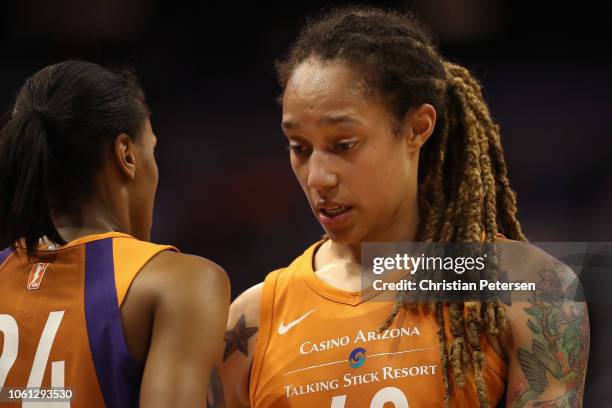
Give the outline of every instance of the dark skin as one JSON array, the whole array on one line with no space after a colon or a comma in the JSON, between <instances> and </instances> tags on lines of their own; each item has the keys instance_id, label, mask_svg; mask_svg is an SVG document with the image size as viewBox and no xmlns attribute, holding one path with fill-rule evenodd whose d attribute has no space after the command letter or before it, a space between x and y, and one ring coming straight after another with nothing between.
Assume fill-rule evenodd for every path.
<instances>
[{"instance_id":1,"label":"dark skin","mask_svg":"<svg viewBox=\"0 0 612 408\"><path fill-rule=\"evenodd\" d=\"M352 208L341 223L322 225L330 239L321 245L314 256L314 267L316 275L331 286L346 291L360 291L360 243L370 241L412 241L419 222L417 189L418 151L432 133L437 114L431 105L424 104L408 111L404 118L401 137L395 135L391 114L378 98L360 93L361 73L339 61L323 62L312 58L297 66L287 84L283 99L283 130L289 142L292 169L306 196L315 216L321 221L321 208L343 205ZM522 301L505 308L510 331L488 339L496 353L508 363L508 407L560 407L577 406L582 394L588 353L580 344L588 344L588 318L585 304L567 302L561 310L553 310L559 306ZM218 401L223 399L227 407L249 407L249 375L258 332L242 330L240 340L248 345L246 354L236 347L218 369L224 386L210 391ZM259 307L263 287L261 283L242 293L232 304L227 329L232 331L242 319L245 327L259 328ZM520 263L508 266L511 271L548 269L554 261L525 244L522 251L508 257ZM563 355L558 369L548 368L540 362ZM562 311L558 318L543 322L541 316Z\"/></svg>"},{"instance_id":2,"label":"dark skin","mask_svg":"<svg viewBox=\"0 0 612 408\"><path fill-rule=\"evenodd\" d=\"M134 358L144 366L139 405L149 407L205 407L209 377L213 366L221 361L230 295L229 281L223 269L211 261L195 256L168 251L163 251L152 259L136 276L121 307L122 320L128 347ZM158 173L154 155L156 138L147 119L136 142L125 134L118 134L114 143L105 153L102 168L97 176L97 190L93 197L82 205L80 214L68 216L56 213L54 221L61 236L68 242L87 235L116 231L127 233L138 239L149 241L154 198L158 180Z\"/></svg>"},{"instance_id":3,"label":"dark skin","mask_svg":"<svg viewBox=\"0 0 612 408\"><path fill-rule=\"evenodd\" d=\"M364 98L359 84L364 83L344 64L307 61L297 68L284 93L282 127L289 143L291 167L306 196L315 216L320 217L320 202L323 207L341 205L353 207L346 220L340 225L324 228L330 238L315 253L314 265L317 276L333 287L347 291L360 290L360 242L365 241L409 241L413 239L418 225L417 186L418 150L432 133L436 115L434 108L426 104L410 111L404 119L401 138L395 135L391 115L381 103ZM247 346L245 353L226 338L226 347L230 351L219 368L223 395L216 395L218 388L209 390L216 400L223 399L227 407L250 407L248 392L250 372L258 331L236 329L242 319L246 328L259 328L259 306L264 284L260 283L244 292L232 304L226 331L236 333L228 339L238 339Z\"/></svg>"}]
</instances>

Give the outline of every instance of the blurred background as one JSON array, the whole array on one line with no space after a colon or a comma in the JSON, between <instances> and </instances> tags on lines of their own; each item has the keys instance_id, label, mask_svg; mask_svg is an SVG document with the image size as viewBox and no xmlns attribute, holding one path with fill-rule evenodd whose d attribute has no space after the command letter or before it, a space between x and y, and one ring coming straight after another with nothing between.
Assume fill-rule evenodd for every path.
<instances>
[{"instance_id":1,"label":"blurred background","mask_svg":"<svg viewBox=\"0 0 612 408\"><path fill-rule=\"evenodd\" d=\"M104 64L131 63L141 79L153 114L152 123L159 140L160 180L153 235L153 241L177 245L182 251L205 256L224 266L230 276L234 296L263 279L269 271L286 265L322 234L291 171L285 141L280 129L280 109L275 100L279 93L272 62L285 53L307 15L344 2L284 2L283 6L253 2L178 2L147 0L59 0L51 1L19 0L0 4L0 108L8 111L22 82L41 67L65 59L83 59ZM530 241L612 241L612 49L612 2L551 2L484 0L415 0L375 4L416 12L431 29L445 57L469 67L481 81L493 115L500 124L512 185L518 193L520 218ZM612 328L608 319L612 303L591 305L592 345L585 406L612 406L612 355L605 346L612 343Z\"/></svg>"}]
</instances>

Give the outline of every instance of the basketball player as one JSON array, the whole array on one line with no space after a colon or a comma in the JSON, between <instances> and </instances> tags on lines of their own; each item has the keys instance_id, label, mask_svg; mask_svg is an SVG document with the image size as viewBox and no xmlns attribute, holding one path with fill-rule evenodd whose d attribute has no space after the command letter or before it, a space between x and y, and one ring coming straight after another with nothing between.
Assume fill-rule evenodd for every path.
<instances>
[{"instance_id":1,"label":"basketball player","mask_svg":"<svg viewBox=\"0 0 612 408\"><path fill-rule=\"evenodd\" d=\"M515 196L509 184L497 125L492 121L477 81L462 67L444 60L412 17L376 9L346 8L330 12L309 23L277 69L284 93L282 127L289 141L291 167L326 235L285 268L270 273L264 281L239 296L231 306L223 363L211 382L209 402L213 406L292 407L432 407L436 406L495 407L507 391L507 406L580 406L588 354L588 319L584 303L557 305L520 302L507 307L498 302L433 303L412 306L371 301L360 292L360 243L419 241L462 242L525 240L518 221ZM515 258L541 262L544 257L529 249Z\"/></svg>"},{"instance_id":2,"label":"basketball player","mask_svg":"<svg viewBox=\"0 0 612 408\"><path fill-rule=\"evenodd\" d=\"M0 244L10 247L0 253L0 388L7 407L23 406L16 392L36 391L24 406L64 407L173 407L203 407L211 369L221 356L229 299L229 285L224 270L206 259L178 253L172 246L149 244L154 197L159 177L154 153L156 143L144 95L132 74L113 72L95 64L78 61L66 61L44 68L26 81L19 93L12 112L0 135ZM72 401L37 401L50 388L71 392ZM68 396L65 392L56 394L56 399Z\"/></svg>"}]
</instances>

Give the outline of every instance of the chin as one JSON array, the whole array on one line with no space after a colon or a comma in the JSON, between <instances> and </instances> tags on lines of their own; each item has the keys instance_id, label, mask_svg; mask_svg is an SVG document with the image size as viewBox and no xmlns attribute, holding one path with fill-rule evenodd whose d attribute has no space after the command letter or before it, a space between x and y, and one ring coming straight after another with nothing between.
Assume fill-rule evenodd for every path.
<instances>
[{"instance_id":1,"label":"chin","mask_svg":"<svg viewBox=\"0 0 612 408\"><path fill-rule=\"evenodd\" d=\"M343 245L350 245L361 244L362 241L360 237L358 237L351 231L347 229L345 230L338 230L332 231L324 229L328 237L335 243Z\"/></svg>"}]
</instances>

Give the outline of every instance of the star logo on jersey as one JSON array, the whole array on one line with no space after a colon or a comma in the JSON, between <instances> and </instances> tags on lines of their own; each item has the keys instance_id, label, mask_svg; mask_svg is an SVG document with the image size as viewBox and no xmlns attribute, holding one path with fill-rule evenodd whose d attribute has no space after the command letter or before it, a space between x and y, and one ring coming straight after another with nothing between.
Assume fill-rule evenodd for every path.
<instances>
[{"instance_id":1,"label":"star logo on jersey","mask_svg":"<svg viewBox=\"0 0 612 408\"><path fill-rule=\"evenodd\" d=\"M312 309L297 319L292 321L286 325L285 326L283 321L282 321L278 328L278 334L281 335L285 334L285 333L298 324L309 315L315 311L317 309Z\"/></svg>"},{"instance_id":2,"label":"star logo on jersey","mask_svg":"<svg viewBox=\"0 0 612 408\"><path fill-rule=\"evenodd\" d=\"M32 268L29 275L27 287L28 290L37 290L40 286L46 270L50 263L35 263Z\"/></svg>"}]
</instances>

